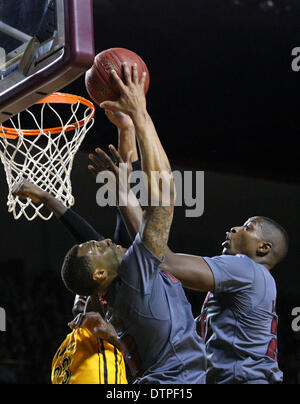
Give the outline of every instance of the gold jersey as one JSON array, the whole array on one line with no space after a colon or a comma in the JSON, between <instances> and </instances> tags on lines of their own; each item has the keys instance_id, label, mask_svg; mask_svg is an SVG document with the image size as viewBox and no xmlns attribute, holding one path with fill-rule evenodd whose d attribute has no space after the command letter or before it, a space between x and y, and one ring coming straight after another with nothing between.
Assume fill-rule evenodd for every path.
<instances>
[{"instance_id":1,"label":"gold jersey","mask_svg":"<svg viewBox=\"0 0 300 404\"><path fill-rule=\"evenodd\" d=\"M54 357L52 364L51 380L52 384L127 384L126 371L125 365L122 353L113 345L102 339L94 337L89 331L83 328L78 328L68 335L58 350Z\"/></svg>"}]
</instances>

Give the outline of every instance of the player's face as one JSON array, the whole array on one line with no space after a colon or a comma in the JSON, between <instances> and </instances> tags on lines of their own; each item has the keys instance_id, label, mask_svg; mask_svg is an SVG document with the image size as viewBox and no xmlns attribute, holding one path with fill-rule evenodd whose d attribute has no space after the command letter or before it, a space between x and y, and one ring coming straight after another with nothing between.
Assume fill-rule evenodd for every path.
<instances>
[{"instance_id":1,"label":"player's face","mask_svg":"<svg viewBox=\"0 0 300 404\"><path fill-rule=\"evenodd\" d=\"M230 232L226 232L226 240L222 243L223 251L222 253L228 255L244 254L250 257L250 258L254 258L257 254L258 246L262 239L262 232L261 227L258 221L254 218L250 218L242 226L238 226L231 228Z\"/></svg>"},{"instance_id":2,"label":"player's face","mask_svg":"<svg viewBox=\"0 0 300 404\"><path fill-rule=\"evenodd\" d=\"M110 267L115 267L116 262L118 262L124 250L121 246L115 244L109 239L99 241L90 241L79 246L78 253L78 257L84 256L90 260L92 264L95 268L103 268L110 269Z\"/></svg>"}]
</instances>

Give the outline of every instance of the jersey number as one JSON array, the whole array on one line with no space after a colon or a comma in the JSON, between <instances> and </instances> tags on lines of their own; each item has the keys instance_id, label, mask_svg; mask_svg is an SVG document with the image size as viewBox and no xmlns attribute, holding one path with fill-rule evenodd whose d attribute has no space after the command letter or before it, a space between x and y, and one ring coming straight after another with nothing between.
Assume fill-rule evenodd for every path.
<instances>
[{"instance_id":1,"label":"jersey number","mask_svg":"<svg viewBox=\"0 0 300 404\"><path fill-rule=\"evenodd\" d=\"M271 340L268 347L267 356L274 360L277 360L277 320L275 317L272 321L271 330L271 332L275 337L271 339Z\"/></svg>"},{"instance_id":2,"label":"jersey number","mask_svg":"<svg viewBox=\"0 0 300 404\"><path fill-rule=\"evenodd\" d=\"M62 378L61 384L68 384L71 376L70 370L69 370L71 363L71 361L69 357L65 357L62 362L62 367L58 365L55 369L54 372L54 376L55 384L58 384L58 379L62 374L63 376L63 380Z\"/></svg>"}]
</instances>

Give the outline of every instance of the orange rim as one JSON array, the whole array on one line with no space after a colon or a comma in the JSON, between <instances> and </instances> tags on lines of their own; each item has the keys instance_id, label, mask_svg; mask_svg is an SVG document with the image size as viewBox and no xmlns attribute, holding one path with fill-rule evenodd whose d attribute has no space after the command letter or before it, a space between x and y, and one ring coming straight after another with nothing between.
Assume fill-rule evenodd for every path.
<instances>
[{"instance_id":1,"label":"orange rim","mask_svg":"<svg viewBox=\"0 0 300 404\"><path fill-rule=\"evenodd\" d=\"M53 93L35 104L67 104L74 105L79 102L84 105L90 108L91 112L87 119L82 119L81 121L69 124L65 131L65 132L69 132L81 127L86 123L92 120L95 114L95 107L93 103L86 99L82 97L75 95L63 93ZM19 135L19 131L13 128L3 127L5 126L0 126L0 136L9 139L16 139ZM27 129L21 131L24 136L37 136L41 133L40 129ZM57 127L43 129L43 131L52 134L58 134L63 131L63 127L59 126Z\"/></svg>"}]
</instances>

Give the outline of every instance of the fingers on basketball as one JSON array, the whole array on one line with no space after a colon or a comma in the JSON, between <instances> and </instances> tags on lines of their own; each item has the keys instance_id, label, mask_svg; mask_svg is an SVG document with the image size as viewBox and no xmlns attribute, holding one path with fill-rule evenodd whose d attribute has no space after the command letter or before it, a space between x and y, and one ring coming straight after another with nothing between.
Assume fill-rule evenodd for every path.
<instances>
[{"instance_id":1,"label":"fingers on basketball","mask_svg":"<svg viewBox=\"0 0 300 404\"><path fill-rule=\"evenodd\" d=\"M135 62L134 65L132 67L132 80L135 85L138 85L139 84L139 80L138 71L137 65Z\"/></svg>"},{"instance_id":2,"label":"fingers on basketball","mask_svg":"<svg viewBox=\"0 0 300 404\"><path fill-rule=\"evenodd\" d=\"M147 74L148 73L144 72L143 71L141 80L140 84L143 90L145 90L145 86L147 78Z\"/></svg>"},{"instance_id":3,"label":"fingers on basketball","mask_svg":"<svg viewBox=\"0 0 300 404\"><path fill-rule=\"evenodd\" d=\"M126 84L127 86L129 82L130 84L130 72L128 76L128 68L127 64L125 67L123 64L124 78L124 83L123 80L122 80L114 69L111 72L111 76L120 91L120 92L124 92L126 89ZM126 67L127 65L127 69Z\"/></svg>"},{"instance_id":4,"label":"fingers on basketball","mask_svg":"<svg viewBox=\"0 0 300 404\"><path fill-rule=\"evenodd\" d=\"M125 61L122 65L124 76L124 82L126 85L127 86L131 85L132 81L132 78L131 69Z\"/></svg>"}]
</instances>

